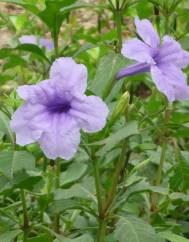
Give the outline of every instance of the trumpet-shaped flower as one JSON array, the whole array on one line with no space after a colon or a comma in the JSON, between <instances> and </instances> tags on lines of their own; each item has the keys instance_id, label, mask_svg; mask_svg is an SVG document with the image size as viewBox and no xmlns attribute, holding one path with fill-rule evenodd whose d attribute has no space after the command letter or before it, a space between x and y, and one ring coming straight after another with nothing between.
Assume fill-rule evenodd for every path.
<instances>
[{"instance_id":1,"label":"trumpet-shaped flower","mask_svg":"<svg viewBox=\"0 0 189 242\"><path fill-rule=\"evenodd\" d=\"M54 44L51 40L43 38L39 38L39 40L36 36L32 35L24 35L19 38L20 43L25 44L34 44L38 45L38 44L43 47L44 47L49 51L53 50L54 48Z\"/></svg>"},{"instance_id":2,"label":"trumpet-shaped flower","mask_svg":"<svg viewBox=\"0 0 189 242\"><path fill-rule=\"evenodd\" d=\"M189 63L189 52L182 49L180 44L171 37L167 35L163 37L162 44L156 31L148 20L140 20L136 17L135 23L138 35L140 36L142 40L136 38L126 41L123 45L122 49L122 53L125 57L136 61L137 63L129 66L121 70L118 74L116 79L120 79L126 76L129 76L144 72L150 72L158 90L166 95L170 103L176 100L182 100L189 99L189 88L187 85L187 80L186 76L182 71Z\"/></svg>"},{"instance_id":3,"label":"trumpet-shaped flower","mask_svg":"<svg viewBox=\"0 0 189 242\"><path fill-rule=\"evenodd\" d=\"M41 82L36 85L25 85L18 88L17 93L26 102L12 115L11 126L12 130L16 133L16 143L22 146L35 142L38 142L45 155L51 159L55 159L58 157L65 159L71 159L77 150L80 140L80 129L86 132L96 132L101 130L105 126L108 113L107 105L97 96L87 96L84 94L87 86L87 70L85 66L81 64L77 64L72 58L67 57L57 59L53 64L50 70L50 78Z\"/></svg>"}]
</instances>

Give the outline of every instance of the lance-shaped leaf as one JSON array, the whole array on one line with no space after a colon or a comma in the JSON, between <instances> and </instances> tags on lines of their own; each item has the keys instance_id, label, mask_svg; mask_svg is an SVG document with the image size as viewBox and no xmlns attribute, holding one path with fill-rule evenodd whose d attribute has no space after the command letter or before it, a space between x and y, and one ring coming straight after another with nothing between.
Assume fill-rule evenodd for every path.
<instances>
[{"instance_id":1,"label":"lance-shaped leaf","mask_svg":"<svg viewBox=\"0 0 189 242\"><path fill-rule=\"evenodd\" d=\"M105 145L98 151L97 155L101 155L104 154L109 151L113 148L123 140L131 136L139 134L137 123L138 122L134 122L136 121L128 123L125 127L124 127L120 129L105 139L102 140L98 142L93 143L93 145Z\"/></svg>"},{"instance_id":2,"label":"lance-shaped leaf","mask_svg":"<svg viewBox=\"0 0 189 242\"><path fill-rule=\"evenodd\" d=\"M165 240L159 237L155 232L154 228L148 224L143 221L143 220L136 217L134 216L128 215L125 217L121 217L116 225L116 228L114 232L114 238L116 241L123 242L164 242Z\"/></svg>"},{"instance_id":3,"label":"lance-shaped leaf","mask_svg":"<svg viewBox=\"0 0 189 242\"><path fill-rule=\"evenodd\" d=\"M29 153L25 151L1 151L0 154L0 173L5 176L11 179L12 178L13 178L14 173L15 173L22 170L35 170L35 158Z\"/></svg>"}]
</instances>

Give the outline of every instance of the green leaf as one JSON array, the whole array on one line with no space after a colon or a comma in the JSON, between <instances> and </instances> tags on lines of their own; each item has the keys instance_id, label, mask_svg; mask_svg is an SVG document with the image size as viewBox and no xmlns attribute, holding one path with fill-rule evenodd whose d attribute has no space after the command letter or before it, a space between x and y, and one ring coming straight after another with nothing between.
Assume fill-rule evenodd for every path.
<instances>
[{"instance_id":1,"label":"green leaf","mask_svg":"<svg viewBox=\"0 0 189 242\"><path fill-rule=\"evenodd\" d=\"M61 174L61 179L60 177L61 183L60 181L61 186L64 186L74 182L80 179L85 173L87 169L87 165L85 164L74 162L74 163L70 165L66 171Z\"/></svg>"},{"instance_id":2,"label":"green leaf","mask_svg":"<svg viewBox=\"0 0 189 242\"><path fill-rule=\"evenodd\" d=\"M53 202L49 207L50 211L53 213L60 213L67 210L72 209L78 208L78 203L76 201L69 199L63 199L54 201Z\"/></svg>"},{"instance_id":3,"label":"green leaf","mask_svg":"<svg viewBox=\"0 0 189 242\"><path fill-rule=\"evenodd\" d=\"M22 233L22 230L18 229L14 230L11 230L4 233L0 235L0 241L3 242L12 242L16 236L17 236Z\"/></svg>"},{"instance_id":4,"label":"green leaf","mask_svg":"<svg viewBox=\"0 0 189 242\"><path fill-rule=\"evenodd\" d=\"M69 6L69 5L74 3L76 0L46 0L46 8L44 11L40 12L39 16L42 20L49 28L51 32L52 37L54 40L57 39L59 34L61 25L64 19L68 16L67 13L61 12L60 11L61 8L64 7Z\"/></svg>"},{"instance_id":5,"label":"green leaf","mask_svg":"<svg viewBox=\"0 0 189 242\"><path fill-rule=\"evenodd\" d=\"M189 37L187 36L186 36L180 40L180 42L183 48L185 49L189 49Z\"/></svg>"},{"instance_id":6,"label":"green leaf","mask_svg":"<svg viewBox=\"0 0 189 242\"><path fill-rule=\"evenodd\" d=\"M45 242L43 241L47 242L51 242L52 240L48 234L44 234L40 235L36 237L28 239L27 240L26 242Z\"/></svg>"},{"instance_id":7,"label":"green leaf","mask_svg":"<svg viewBox=\"0 0 189 242\"><path fill-rule=\"evenodd\" d=\"M175 191L182 190L182 191L186 191L189 187L189 164L188 160L187 160L183 157L181 157L181 158L174 168L173 167L174 173L174 174L170 179L171 188Z\"/></svg>"},{"instance_id":8,"label":"green leaf","mask_svg":"<svg viewBox=\"0 0 189 242\"><path fill-rule=\"evenodd\" d=\"M12 50L14 49L8 48L1 48L0 51L0 59L2 59L12 56L17 56L14 54L12 54Z\"/></svg>"},{"instance_id":9,"label":"green leaf","mask_svg":"<svg viewBox=\"0 0 189 242\"><path fill-rule=\"evenodd\" d=\"M95 196L95 188L94 179L91 177L88 178L83 180L85 181L81 182L83 183L73 185L71 188L67 189L59 189L55 191L55 196L54 198L55 200L68 199L75 197L78 197L84 199L88 199L93 200L96 204L97 202L97 200Z\"/></svg>"},{"instance_id":10,"label":"green leaf","mask_svg":"<svg viewBox=\"0 0 189 242\"><path fill-rule=\"evenodd\" d=\"M32 44L21 44L19 45L15 48L12 50L17 50L30 52L39 56L49 63L50 63L50 61L45 55L42 49L37 46L38 45Z\"/></svg>"},{"instance_id":11,"label":"green leaf","mask_svg":"<svg viewBox=\"0 0 189 242\"><path fill-rule=\"evenodd\" d=\"M143 220L133 216L129 215L125 216L127 217L121 217L116 225L116 228L114 232L114 238L116 241L123 242L163 242L164 240L159 237L155 232L154 228L152 227L148 224L143 221Z\"/></svg>"},{"instance_id":12,"label":"green leaf","mask_svg":"<svg viewBox=\"0 0 189 242\"><path fill-rule=\"evenodd\" d=\"M83 45L75 52L76 53L72 56L75 57L76 57L82 53L85 52L90 49L98 47L98 45L96 45L88 43Z\"/></svg>"},{"instance_id":13,"label":"green leaf","mask_svg":"<svg viewBox=\"0 0 189 242\"><path fill-rule=\"evenodd\" d=\"M13 178L14 173L24 169L27 170L35 170L35 158L29 153L25 151L1 151L0 154L0 173L1 173L11 179L12 178Z\"/></svg>"},{"instance_id":14,"label":"green leaf","mask_svg":"<svg viewBox=\"0 0 189 242\"><path fill-rule=\"evenodd\" d=\"M129 123L126 126L120 129L116 132L109 136L109 137L98 142L93 143L93 145L104 145L104 147L97 152L97 155L101 155L103 152L103 154L107 152L113 148L123 140L131 136L139 134L137 122L134 121Z\"/></svg>"},{"instance_id":15,"label":"green leaf","mask_svg":"<svg viewBox=\"0 0 189 242\"><path fill-rule=\"evenodd\" d=\"M98 65L95 77L89 85L90 85L89 88L91 91L97 95L102 97L105 89L108 83L112 82L113 78L114 79L117 72L126 65L127 61L126 60L122 55L112 52L101 58L99 65Z\"/></svg>"},{"instance_id":16,"label":"green leaf","mask_svg":"<svg viewBox=\"0 0 189 242\"><path fill-rule=\"evenodd\" d=\"M183 193L175 192L170 194L169 193L169 198L172 200L180 200L185 202L189 202L189 195Z\"/></svg>"},{"instance_id":17,"label":"green leaf","mask_svg":"<svg viewBox=\"0 0 189 242\"><path fill-rule=\"evenodd\" d=\"M143 180L142 181L130 186L127 190L125 194L125 199L132 195L137 193L150 192L158 193L164 195L168 195L169 193L169 189L165 187L157 186L153 186Z\"/></svg>"},{"instance_id":18,"label":"green leaf","mask_svg":"<svg viewBox=\"0 0 189 242\"><path fill-rule=\"evenodd\" d=\"M35 185L36 184L42 179L41 175L37 172L31 172L23 170L20 170L14 174L13 178L10 179L5 185L5 186L0 189L1 194L7 195L13 190L17 188L20 188L28 190L32 190Z\"/></svg>"},{"instance_id":19,"label":"green leaf","mask_svg":"<svg viewBox=\"0 0 189 242\"><path fill-rule=\"evenodd\" d=\"M13 145L14 143L14 136L10 128L10 121L8 117L2 112L0 110L0 131L9 137L10 140Z\"/></svg>"},{"instance_id":20,"label":"green leaf","mask_svg":"<svg viewBox=\"0 0 189 242\"><path fill-rule=\"evenodd\" d=\"M100 9L104 9L108 6L102 4L98 4L82 3L74 3L76 4L72 4L66 7L61 8L60 12L61 11L63 13L69 12L80 8L95 8Z\"/></svg>"},{"instance_id":21,"label":"green leaf","mask_svg":"<svg viewBox=\"0 0 189 242\"><path fill-rule=\"evenodd\" d=\"M72 239L65 239L64 242L94 242L94 240L90 235L86 234L84 235L83 235L79 237Z\"/></svg>"},{"instance_id":22,"label":"green leaf","mask_svg":"<svg viewBox=\"0 0 189 242\"><path fill-rule=\"evenodd\" d=\"M10 59L4 64L3 69L4 70L11 69L17 66L26 66L26 61L22 58L18 56L11 56L7 59Z\"/></svg>"},{"instance_id":23,"label":"green leaf","mask_svg":"<svg viewBox=\"0 0 189 242\"><path fill-rule=\"evenodd\" d=\"M189 239L187 239L179 235L177 235L169 231L165 232L163 232L158 234L159 236L168 240L171 242L189 242Z\"/></svg>"},{"instance_id":24,"label":"green leaf","mask_svg":"<svg viewBox=\"0 0 189 242\"><path fill-rule=\"evenodd\" d=\"M153 10L153 6L150 4L148 0L140 0L139 3L138 2L136 9L137 7L137 12L139 17L142 18L148 18L150 17Z\"/></svg>"}]
</instances>

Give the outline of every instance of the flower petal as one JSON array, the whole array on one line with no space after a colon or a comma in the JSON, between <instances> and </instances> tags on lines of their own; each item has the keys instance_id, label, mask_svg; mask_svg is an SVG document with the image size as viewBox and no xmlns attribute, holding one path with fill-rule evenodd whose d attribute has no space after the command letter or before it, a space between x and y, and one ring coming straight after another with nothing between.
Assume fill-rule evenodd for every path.
<instances>
[{"instance_id":1,"label":"flower petal","mask_svg":"<svg viewBox=\"0 0 189 242\"><path fill-rule=\"evenodd\" d=\"M135 18L135 23L137 30L137 32L142 39L143 39L146 44L154 48L154 47L158 47L160 43L160 39L157 32L154 28L150 21L146 19L140 20L139 18Z\"/></svg>"},{"instance_id":2,"label":"flower petal","mask_svg":"<svg viewBox=\"0 0 189 242\"><path fill-rule=\"evenodd\" d=\"M128 76L132 76L140 73L149 72L150 70L151 65L150 64L142 63L136 63L138 64L130 65L120 70L117 75L116 78L118 80L124 77Z\"/></svg>"},{"instance_id":3,"label":"flower petal","mask_svg":"<svg viewBox=\"0 0 189 242\"><path fill-rule=\"evenodd\" d=\"M164 36L163 41L163 43L159 50L158 57L157 55L158 61L158 63L165 63L169 62L174 64L178 67L181 68L185 68L189 63L189 52L186 51L182 49L181 45L171 37L169 36Z\"/></svg>"},{"instance_id":4,"label":"flower petal","mask_svg":"<svg viewBox=\"0 0 189 242\"><path fill-rule=\"evenodd\" d=\"M81 96L83 97L78 97L73 100L72 103L72 108L70 112L70 115L74 117L78 122L80 126L84 131L89 132L95 132L99 131L104 128L109 111L107 105L103 102L101 98L94 96Z\"/></svg>"},{"instance_id":5,"label":"flower petal","mask_svg":"<svg viewBox=\"0 0 189 242\"><path fill-rule=\"evenodd\" d=\"M40 145L41 148L47 157L51 159L55 159L59 157L68 160L72 158L76 152L79 144L80 142L80 133L77 124L71 116L63 114L54 114L51 121L51 128L50 128L44 132L43 133L39 141Z\"/></svg>"},{"instance_id":6,"label":"flower petal","mask_svg":"<svg viewBox=\"0 0 189 242\"><path fill-rule=\"evenodd\" d=\"M152 78L155 82L156 86L158 90L166 95L169 101L169 102L173 102L175 99L174 91L173 87L170 82L170 79L165 75L164 74L157 66L153 65L151 68L151 72Z\"/></svg>"},{"instance_id":7,"label":"flower petal","mask_svg":"<svg viewBox=\"0 0 189 242\"><path fill-rule=\"evenodd\" d=\"M49 51L53 50L54 49L54 45L53 41L48 39L42 38L39 39L39 43L42 47L43 46Z\"/></svg>"},{"instance_id":8,"label":"flower petal","mask_svg":"<svg viewBox=\"0 0 189 242\"><path fill-rule=\"evenodd\" d=\"M36 36L32 35L24 35L20 37L19 40L21 44L37 44L37 40Z\"/></svg>"},{"instance_id":9,"label":"flower petal","mask_svg":"<svg viewBox=\"0 0 189 242\"><path fill-rule=\"evenodd\" d=\"M55 61L51 67L50 72L50 79L52 79L52 81L57 87L58 88L63 91L71 91L72 93L76 93L83 94L85 91L87 87L87 69L84 65L80 64L77 64L71 57L67 57L63 58L63 57L56 60Z\"/></svg>"},{"instance_id":10,"label":"flower petal","mask_svg":"<svg viewBox=\"0 0 189 242\"><path fill-rule=\"evenodd\" d=\"M164 74L169 80L170 85L172 85L174 90L175 95L175 99L178 100L184 100L189 99L189 87L187 84L187 78L186 74L181 71L178 67L172 64L166 63L168 64L160 65L159 67Z\"/></svg>"},{"instance_id":11,"label":"flower petal","mask_svg":"<svg viewBox=\"0 0 189 242\"><path fill-rule=\"evenodd\" d=\"M168 63L164 64L158 65L158 68L161 69L162 73L164 73L164 76L165 74L168 79L169 77L169 83L175 87L178 87L187 86L187 77L185 73L180 70L182 69L180 69L176 66L175 65L170 63Z\"/></svg>"},{"instance_id":12,"label":"flower petal","mask_svg":"<svg viewBox=\"0 0 189 242\"><path fill-rule=\"evenodd\" d=\"M178 100L188 100L189 98L189 86L181 86L177 88L175 88L175 99Z\"/></svg>"},{"instance_id":13,"label":"flower petal","mask_svg":"<svg viewBox=\"0 0 189 242\"><path fill-rule=\"evenodd\" d=\"M52 85L51 81L47 80L45 80L36 85L26 85L20 86L17 90L18 95L23 99L33 104L37 103L41 104L45 104L49 99L54 97L56 93Z\"/></svg>"},{"instance_id":14,"label":"flower petal","mask_svg":"<svg viewBox=\"0 0 189 242\"><path fill-rule=\"evenodd\" d=\"M20 108L18 108L12 117L11 123L11 128L16 134L16 143L23 146L34 142L38 140L40 137L42 133L45 128L49 127L49 123L48 122L49 118L49 114L45 110L44 106L40 105L23 104Z\"/></svg>"},{"instance_id":15,"label":"flower petal","mask_svg":"<svg viewBox=\"0 0 189 242\"><path fill-rule=\"evenodd\" d=\"M152 49L144 43L141 41L135 38L132 39L127 41L126 41L123 45L121 53L127 58L138 61L139 62L144 63L155 64L155 63L152 57Z\"/></svg>"}]
</instances>

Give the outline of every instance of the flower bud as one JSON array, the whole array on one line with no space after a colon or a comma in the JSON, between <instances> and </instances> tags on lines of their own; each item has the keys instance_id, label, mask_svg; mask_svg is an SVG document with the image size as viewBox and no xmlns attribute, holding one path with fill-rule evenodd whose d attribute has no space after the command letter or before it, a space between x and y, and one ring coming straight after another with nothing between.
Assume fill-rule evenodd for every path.
<instances>
[{"instance_id":1,"label":"flower bud","mask_svg":"<svg viewBox=\"0 0 189 242\"><path fill-rule=\"evenodd\" d=\"M110 123L112 125L126 110L129 104L130 99L130 95L129 92L125 92L120 98L117 103L117 104L114 109L110 118L109 124Z\"/></svg>"}]
</instances>

